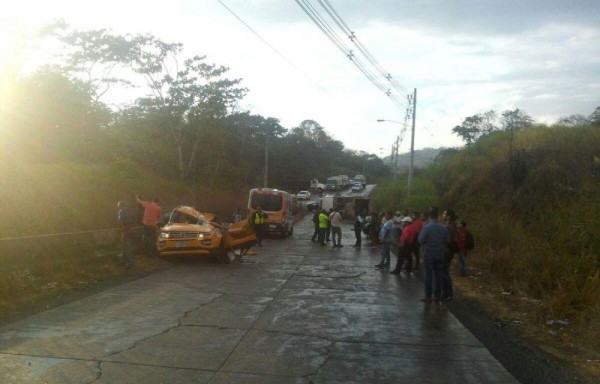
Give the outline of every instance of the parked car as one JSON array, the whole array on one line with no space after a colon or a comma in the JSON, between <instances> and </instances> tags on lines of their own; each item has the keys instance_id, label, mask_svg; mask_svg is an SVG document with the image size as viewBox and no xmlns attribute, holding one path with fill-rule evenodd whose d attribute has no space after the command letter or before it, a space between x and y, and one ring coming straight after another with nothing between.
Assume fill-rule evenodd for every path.
<instances>
[{"instance_id":1,"label":"parked car","mask_svg":"<svg viewBox=\"0 0 600 384\"><path fill-rule=\"evenodd\" d=\"M314 211L314 210L319 208L319 203L314 201L311 201L306 204L307 209L310 211Z\"/></svg>"},{"instance_id":2,"label":"parked car","mask_svg":"<svg viewBox=\"0 0 600 384\"><path fill-rule=\"evenodd\" d=\"M309 200L311 196L311 193L308 191L301 191L296 194L298 200Z\"/></svg>"},{"instance_id":3,"label":"parked car","mask_svg":"<svg viewBox=\"0 0 600 384\"><path fill-rule=\"evenodd\" d=\"M354 182L351 189L352 192L361 192L363 189L364 188L361 182Z\"/></svg>"},{"instance_id":4,"label":"parked car","mask_svg":"<svg viewBox=\"0 0 600 384\"><path fill-rule=\"evenodd\" d=\"M172 210L167 223L160 228L157 243L157 249L161 257L188 255L201 256L205 255L217 257L220 262L227 263L242 257L256 242L256 235L246 219L230 225L225 225L214 222L215 215L210 213L201 213L189 206L180 206Z\"/></svg>"}]
</instances>

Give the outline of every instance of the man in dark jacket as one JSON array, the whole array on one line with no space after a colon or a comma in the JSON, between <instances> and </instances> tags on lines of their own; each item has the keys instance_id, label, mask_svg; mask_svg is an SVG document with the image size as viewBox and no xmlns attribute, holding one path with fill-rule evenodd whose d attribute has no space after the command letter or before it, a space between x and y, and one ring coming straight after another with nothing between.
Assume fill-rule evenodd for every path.
<instances>
[{"instance_id":1,"label":"man in dark jacket","mask_svg":"<svg viewBox=\"0 0 600 384\"><path fill-rule=\"evenodd\" d=\"M315 208L313 215L312 221L314 225L314 232L311 238L311 242L316 242L318 238L319 234L319 216L320 212L318 208Z\"/></svg>"}]
</instances>

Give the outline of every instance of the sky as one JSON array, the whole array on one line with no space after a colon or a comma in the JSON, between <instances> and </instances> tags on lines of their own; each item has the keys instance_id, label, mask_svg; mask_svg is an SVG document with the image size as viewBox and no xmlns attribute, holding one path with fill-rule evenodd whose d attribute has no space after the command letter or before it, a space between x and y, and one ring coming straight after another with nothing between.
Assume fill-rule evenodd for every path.
<instances>
[{"instance_id":1,"label":"sky","mask_svg":"<svg viewBox=\"0 0 600 384\"><path fill-rule=\"evenodd\" d=\"M165 41L183 43L187 56L206 55L207 62L229 67L228 78L241 78L249 93L242 102L241 108L262 116L277 118L286 129L296 127L304 120L315 120L334 138L343 142L346 148L387 157L396 138L400 137L400 153L410 152L411 124L404 126L408 94L417 93L414 149L461 146L463 142L450 131L468 116L492 110L499 112L520 108L539 122L550 124L563 117L575 114L590 115L600 102L600 0L423 0L410 2L401 0L182 0L160 1L156 0L50 1L21 0L3 5L0 21L0 60L11 57L14 47L23 42L23 37L55 19L63 19L74 28L82 30L105 28L121 34L150 33ZM334 45L301 8L298 2L310 4L328 23L348 48L359 58L360 51L327 14L321 3L330 4L378 65L402 87L397 89L388 83L396 102L371 82L338 47ZM109 102L131 102L131 94L114 91L106 96ZM385 79L363 58L362 63L385 83ZM25 60L39 61L43 54L28 54Z\"/></svg>"}]
</instances>

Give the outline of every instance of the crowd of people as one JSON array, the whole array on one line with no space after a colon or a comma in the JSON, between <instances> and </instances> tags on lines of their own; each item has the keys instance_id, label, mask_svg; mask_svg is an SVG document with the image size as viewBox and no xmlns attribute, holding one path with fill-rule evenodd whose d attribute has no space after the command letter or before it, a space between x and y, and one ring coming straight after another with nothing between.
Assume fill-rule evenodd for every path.
<instances>
[{"instance_id":1,"label":"crowd of people","mask_svg":"<svg viewBox=\"0 0 600 384\"><path fill-rule=\"evenodd\" d=\"M379 270L391 269L389 273L398 275L403 272L409 275L423 267L425 283L425 295L422 301L427 302L451 301L454 296L450 267L455 256L458 255L460 276L467 276L466 256L468 252L474 247L472 234L467 230L467 222L459 220L453 209L443 210L441 217L438 207L430 207L426 213L403 211L375 213L365 216L361 212L356 213L353 222L353 230L356 240L352 247L360 248L363 244L363 236L368 239L370 248L379 248L380 261L374 267ZM314 231L311 240L325 246L328 242L333 241L333 247L341 247L341 213L334 209L327 210L315 210L313 215ZM396 261L395 267L391 270L392 254Z\"/></svg>"},{"instance_id":2,"label":"crowd of people","mask_svg":"<svg viewBox=\"0 0 600 384\"><path fill-rule=\"evenodd\" d=\"M449 301L453 299L453 288L450 267L455 255L458 255L459 269L460 276L467 276L466 257L474 245L473 235L467 230L467 222L459 220L453 209L444 210L440 218L438 207L430 207L426 213L403 211L375 213L365 216L359 212L354 216L353 227L355 242L352 246L358 248L362 247L363 236L367 238L372 248L379 248L380 261L374 267L379 270L390 269L389 273L398 275L402 273L411 274L423 267L425 284L425 295L422 301L428 302ZM314 232L310 240L326 247L327 242L332 242L334 248L342 248L341 212L335 209L323 210L316 209L313 215ZM149 256L156 256L156 226L162 211L157 198L146 202L136 195L136 200L144 212L141 220L144 227L142 242L142 251ZM122 263L126 268L130 268L132 263L131 250L131 241L135 220L133 212L123 200L118 205L119 211L117 217L123 238ZM259 206L250 219L257 234L258 245L261 246L263 234L262 227L266 215ZM392 254L396 260L395 268L391 268ZM424 258L421 264L421 252Z\"/></svg>"}]
</instances>

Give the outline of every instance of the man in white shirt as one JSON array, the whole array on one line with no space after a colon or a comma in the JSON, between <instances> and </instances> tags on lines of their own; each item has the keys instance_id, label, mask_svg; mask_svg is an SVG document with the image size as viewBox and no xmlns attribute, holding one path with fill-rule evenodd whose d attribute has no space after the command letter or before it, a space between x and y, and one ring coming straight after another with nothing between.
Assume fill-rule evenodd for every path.
<instances>
[{"instance_id":1,"label":"man in white shirt","mask_svg":"<svg viewBox=\"0 0 600 384\"><path fill-rule=\"evenodd\" d=\"M340 213L336 210L334 210L329 217L331 224L332 239L334 248L338 248L343 247L341 244L341 239L342 235L341 228L341 222L342 218ZM336 236L337 238L337 244L336 241Z\"/></svg>"}]
</instances>

